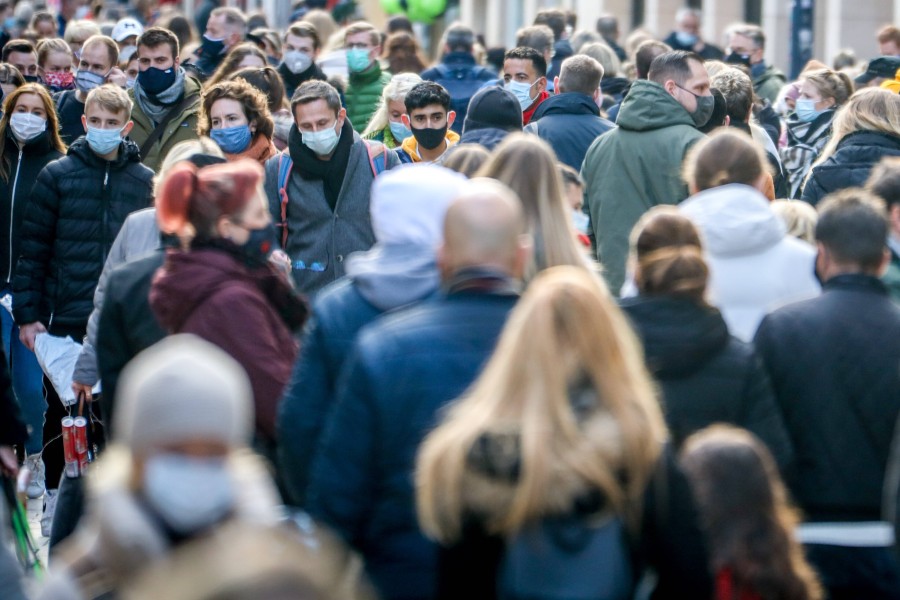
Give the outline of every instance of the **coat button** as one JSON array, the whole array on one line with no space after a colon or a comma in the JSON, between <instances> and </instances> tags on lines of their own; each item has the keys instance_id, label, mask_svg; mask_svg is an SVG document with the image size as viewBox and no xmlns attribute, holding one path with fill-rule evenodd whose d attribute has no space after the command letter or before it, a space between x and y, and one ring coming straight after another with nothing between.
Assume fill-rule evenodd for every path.
<instances>
[{"instance_id":1,"label":"coat button","mask_svg":"<svg viewBox=\"0 0 900 600\"><path fill-rule=\"evenodd\" d=\"M339 263L342 263L344 258L343 255L337 255L337 257L336 258Z\"/></svg>"}]
</instances>

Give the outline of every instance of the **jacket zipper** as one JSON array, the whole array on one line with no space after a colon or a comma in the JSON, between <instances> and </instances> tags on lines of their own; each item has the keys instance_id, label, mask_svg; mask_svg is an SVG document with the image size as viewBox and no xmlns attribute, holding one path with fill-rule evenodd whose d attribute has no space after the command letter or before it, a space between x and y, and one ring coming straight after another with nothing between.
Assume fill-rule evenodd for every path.
<instances>
[{"instance_id":1,"label":"jacket zipper","mask_svg":"<svg viewBox=\"0 0 900 600\"><path fill-rule=\"evenodd\" d=\"M109 252L108 225L108 212L109 204L107 192L107 187L109 175L110 164L108 161L106 165L102 189L101 196L102 199L101 208L103 212L102 217L102 249L101 264L105 264L106 258Z\"/></svg>"},{"instance_id":2,"label":"jacket zipper","mask_svg":"<svg viewBox=\"0 0 900 600\"><path fill-rule=\"evenodd\" d=\"M18 159L12 188L10 214L9 239L9 266L6 283L9 284L11 280L12 271L14 263L13 250L13 235L14 221L15 199L18 180L22 160L23 150L20 146L18 154Z\"/></svg>"}]
</instances>

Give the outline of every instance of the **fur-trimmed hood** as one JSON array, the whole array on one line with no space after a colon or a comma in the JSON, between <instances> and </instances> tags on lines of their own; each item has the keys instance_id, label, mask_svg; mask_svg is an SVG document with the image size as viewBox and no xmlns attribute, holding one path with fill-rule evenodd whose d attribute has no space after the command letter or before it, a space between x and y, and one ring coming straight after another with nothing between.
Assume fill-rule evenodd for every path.
<instances>
[{"instance_id":1,"label":"fur-trimmed hood","mask_svg":"<svg viewBox=\"0 0 900 600\"><path fill-rule=\"evenodd\" d=\"M559 448L546 448L547 453L555 459L552 463L541 510L544 515L561 515L570 513L577 507L583 507L586 500L598 511L606 506L601 497L598 502L598 491L571 469L570 465L586 460L597 460L613 465L612 470L617 474L621 472L623 453L621 430L613 416L604 410L597 410L582 420L582 436L576 447L564 451ZM520 433L516 430L487 432L478 439L469 452L461 484L462 494L462 510L466 513L490 523L500 522L509 513L512 506L522 465L522 458L519 445Z\"/></svg>"}]
</instances>

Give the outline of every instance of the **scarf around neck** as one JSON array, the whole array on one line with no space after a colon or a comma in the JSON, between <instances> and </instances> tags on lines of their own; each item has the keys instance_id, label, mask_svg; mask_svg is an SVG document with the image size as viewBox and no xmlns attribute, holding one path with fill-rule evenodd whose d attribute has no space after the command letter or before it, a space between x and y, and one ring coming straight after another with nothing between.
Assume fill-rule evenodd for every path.
<instances>
[{"instance_id":1,"label":"scarf around neck","mask_svg":"<svg viewBox=\"0 0 900 600\"><path fill-rule=\"evenodd\" d=\"M288 138L288 145L289 153L295 167L302 178L306 180L322 180L325 198L332 210L334 210L348 167L350 151L354 142L354 132L348 119L345 119L337 146L329 160L322 160L308 147L302 143L302 135L294 123L291 128Z\"/></svg>"},{"instance_id":2,"label":"scarf around neck","mask_svg":"<svg viewBox=\"0 0 900 600\"><path fill-rule=\"evenodd\" d=\"M185 72L182 67L178 67L176 74L176 79L172 85L158 94L153 95L143 90L139 79L135 80L134 91L135 100L146 115L153 121L154 125L158 124L169 110L184 96Z\"/></svg>"}]
</instances>

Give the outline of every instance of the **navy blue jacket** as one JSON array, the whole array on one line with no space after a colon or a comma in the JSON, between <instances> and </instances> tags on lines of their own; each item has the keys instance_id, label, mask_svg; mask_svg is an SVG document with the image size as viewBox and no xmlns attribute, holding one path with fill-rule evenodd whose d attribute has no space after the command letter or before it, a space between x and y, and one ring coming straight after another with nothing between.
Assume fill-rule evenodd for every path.
<instances>
[{"instance_id":1,"label":"navy blue jacket","mask_svg":"<svg viewBox=\"0 0 900 600\"><path fill-rule=\"evenodd\" d=\"M496 80L497 75L489 68L477 64L472 53L456 51L446 54L438 65L422 71L421 76L423 80L436 82L444 87L451 96L451 109L456 112L456 117L451 129L457 133L461 134L467 112L469 101L486 82Z\"/></svg>"},{"instance_id":2,"label":"navy blue jacket","mask_svg":"<svg viewBox=\"0 0 900 600\"><path fill-rule=\"evenodd\" d=\"M313 307L313 316L307 326L301 346L301 352L279 408L278 427L279 449L279 466L288 496L288 501L299 506L303 505L309 477L310 464L328 414L334 403L339 373L361 328L381 315L382 311L367 301L348 277L344 278L322 290L315 300Z\"/></svg>"},{"instance_id":3,"label":"navy blue jacket","mask_svg":"<svg viewBox=\"0 0 900 600\"><path fill-rule=\"evenodd\" d=\"M431 598L434 592L438 549L419 532L415 511L413 479L416 452L423 437L436 425L439 410L462 393L474 381L493 349L508 314L518 298L507 281L494 279L494 290L457 284L447 294L378 320L362 329L343 373L338 398L314 460L308 496L309 512L332 526L363 555L369 575L384 599Z\"/></svg>"},{"instance_id":4,"label":"navy blue jacket","mask_svg":"<svg viewBox=\"0 0 900 600\"><path fill-rule=\"evenodd\" d=\"M900 137L881 132L869 131L859 131L850 134L843 138L836 147L834 154L812 169L801 196L803 200L815 205L831 193L850 187L860 187L865 185L871 170L883 157L900 157Z\"/></svg>"},{"instance_id":5,"label":"navy blue jacket","mask_svg":"<svg viewBox=\"0 0 900 600\"><path fill-rule=\"evenodd\" d=\"M526 132L535 133L551 145L559 161L580 172L585 154L597 137L615 127L615 124L599 116L599 109L591 96L575 92L570 92L549 97L538 106L530 124L525 128Z\"/></svg>"},{"instance_id":6,"label":"navy blue jacket","mask_svg":"<svg viewBox=\"0 0 900 600\"><path fill-rule=\"evenodd\" d=\"M900 408L900 310L891 302L884 284L875 277L858 274L845 274L831 278L824 284L821 296L778 309L763 319L755 338L756 348L769 374L794 447L796 471L788 473L787 482L790 492L810 521L876 521L880 519L884 475L894 428Z\"/></svg>"}]
</instances>

